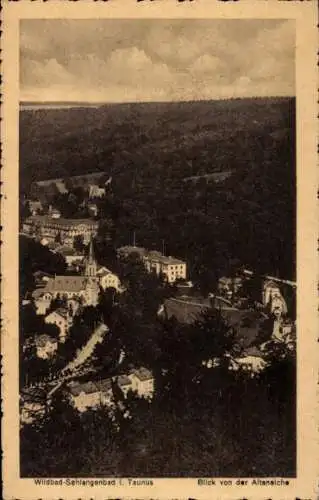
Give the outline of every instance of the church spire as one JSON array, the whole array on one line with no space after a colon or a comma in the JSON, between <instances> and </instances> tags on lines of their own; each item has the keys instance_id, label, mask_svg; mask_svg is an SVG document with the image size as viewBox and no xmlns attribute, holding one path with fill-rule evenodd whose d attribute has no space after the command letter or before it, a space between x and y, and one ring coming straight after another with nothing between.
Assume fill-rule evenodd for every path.
<instances>
[{"instance_id":1,"label":"church spire","mask_svg":"<svg viewBox=\"0 0 319 500\"><path fill-rule=\"evenodd\" d=\"M91 236L89 250L88 262L90 263L94 263L95 261L95 257L93 243L93 239Z\"/></svg>"},{"instance_id":2,"label":"church spire","mask_svg":"<svg viewBox=\"0 0 319 500\"><path fill-rule=\"evenodd\" d=\"M97 265L94 252L93 240L91 237L89 249L89 254L86 260L85 275L85 276L90 277L96 277L97 269Z\"/></svg>"}]
</instances>

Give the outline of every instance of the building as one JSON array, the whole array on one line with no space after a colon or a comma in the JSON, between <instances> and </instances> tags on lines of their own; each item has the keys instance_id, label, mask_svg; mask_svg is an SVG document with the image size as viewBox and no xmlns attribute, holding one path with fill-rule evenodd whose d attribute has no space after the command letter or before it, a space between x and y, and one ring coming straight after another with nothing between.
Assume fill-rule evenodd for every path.
<instances>
[{"instance_id":1,"label":"building","mask_svg":"<svg viewBox=\"0 0 319 500\"><path fill-rule=\"evenodd\" d=\"M44 314L53 299L65 299L68 301L79 301L86 305L97 306L100 289L99 278L97 275L97 265L93 250L93 243L91 239L90 245L89 254L85 261L85 266L84 275L57 275L48 279L43 287L35 290L32 294L37 310L37 314Z\"/></svg>"},{"instance_id":2,"label":"building","mask_svg":"<svg viewBox=\"0 0 319 500\"><path fill-rule=\"evenodd\" d=\"M90 186L89 184L89 199L97 198L101 198L105 196L105 187L99 187L99 186L95 184L91 184Z\"/></svg>"},{"instance_id":3,"label":"building","mask_svg":"<svg viewBox=\"0 0 319 500\"><path fill-rule=\"evenodd\" d=\"M47 215L36 215L28 217L24 222L22 228L25 233L40 239L44 239L49 242L53 242L59 237L61 244L73 246L75 236L83 236L83 240L84 244L88 244L92 238L97 234L98 228L98 222L90 219L76 219L54 218Z\"/></svg>"},{"instance_id":4,"label":"building","mask_svg":"<svg viewBox=\"0 0 319 500\"><path fill-rule=\"evenodd\" d=\"M55 219L59 219L61 217L61 213L58 209L51 206L49 208L49 214L51 218Z\"/></svg>"},{"instance_id":5,"label":"building","mask_svg":"<svg viewBox=\"0 0 319 500\"><path fill-rule=\"evenodd\" d=\"M118 386L122 391L124 395L124 397L126 397L129 391L132 390L132 383L130 379L127 375L124 374L117 377L116 382Z\"/></svg>"},{"instance_id":6,"label":"building","mask_svg":"<svg viewBox=\"0 0 319 500\"><path fill-rule=\"evenodd\" d=\"M73 316L67 308L63 308L61 307L50 313L46 316L44 321L48 324L52 324L56 325L59 329L59 341L64 342L68 334L69 329L72 324L73 320Z\"/></svg>"},{"instance_id":7,"label":"building","mask_svg":"<svg viewBox=\"0 0 319 500\"><path fill-rule=\"evenodd\" d=\"M95 381L91 381L83 383L73 381L68 384L68 387L73 404L78 411L83 412L90 408L95 408L99 406L105 406L112 407L114 404L113 391L113 387L120 387L125 399L129 391L135 392L140 397L150 399L153 397L154 389L154 379L151 372L145 368L142 367L131 371L129 374L122 374L111 378Z\"/></svg>"},{"instance_id":8,"label":"building","mask_svg":"<svg viewBox=\"0 0 319 500\"><path fill-rule=\"evenodd\" d=\"M262 298L263 306L269 309L271 313L278 317L282 316L287 314L287 305L285 300L281 293L278 283L273 280L266 279L263 285Z\"/></svg>"},{"instance_id":9,"label":"building","mask_svg":"<svg viewBox=\"0 0 319 500\"><path fill-rule=\"evenodd\" d=\"M231 298L235 295L242 289L243 285L243 279L240 277L221 277L218 281L218 292L226 297L230 299Z\"/></svg>"},{"instance_id":10,"label":"building","mask_svg":"<svg viewBox=\"0 0 319 500\"><path fill-rule=\"evenodd\" d=\"M37 200L26 200L26 205L28 206L31 213L31 215L36 215L42 212L43 208L41 201Z\"/></svg>"},{"instance_id":11,"label":"building","mask_svg":"<svg viewBox=\"0 0 319 500\"><path fill-rule=\"evenodd\" d=\"M114 288L119 292L122 290L119 278L107 268L98 266L95 258L93 246L93 241L91 240L87 258L82 257L85 262L83 275L56 275L53 277L47 277L46 281L42 282L40 287L35 290L32 294L38 315L45 315L53 299L66 299L67 303L67 311L72 310L74 315L79 307L79 304L97 306L100 292L100 287L104 289L110 287ZM62 327L63 322L60 317L59 321ZM55 319L50 317L55 325Z\"/></svg>"},{"instance_id":12,"label":"building","mask_svg":"<svg viewBox=\"0 0 319 500\"><path fill-rule=\"evenodd\" d=\"M101 405L106 406L110 405L112 401L112 383L111 379L107 379L96 382L89 381L85 383L75 382L71 382L68 386L72 402L75 407L79 412L83 412L90 408L95 408Z\"/></svg>"},{"instance_id":13,"label":"building","mask_svg":"<svg viewBox=\"0 0 319 500\"><path fill-rule=\"evenodd\" d=\"M246 348L239 356L235 358L231 358L230 369L235 371L242 370L249 372L254 376L254 374L259 373L265 369L268 364L264 358L264 354L258 347L252 346L253 347Z\"/></svg>"},{"instance_id":14,"label":"building","mask_svg":"<svg viewBox=\"0 0 319 500\"><path fill-rule=\"evenodd\" d=\"M120 280L117 275L105 267L103 266L97 270L97 276L99 280L100 285L103 289L104 290L107 288L113 288L118 292L122 291Z\"/></svg>"},{"instance_id":15,"label":"building","mask_svg":"<svg viewBox=\"0 0 319 500\"><path fill-rule=\"evenodd\" d=\"M136 254L143 262L148 272L154 272L158 275L162 274L169 283L174 283L177 279L185 280L187 276L187 269L186 262L171 256L166 256L157 251L150 251L142 247L130 246L125 246L118 249L118 256L125 257Z\"/></svg>"},{"instance_id":16,"label":"building","mask_svg":"<svg viewBox=\"0 0 319 500\"><path fill-rule=\"evenodd\" d=\"M87 205L87 208L90 216L95 217L98 215L98 207L96 203L89 202Z\"/></svg>"},{"instance_id":17,"label":"building","mask_svg":"<svg viewBox=\"0 0 319 500\"><path fill-rule=\"evenodd\" d=\"M48 281L44 282L41 288L38 288L32 292L32 298L33 298L36 309L36 314L39 315L45 315L47 312L47 310L50 306L51 302L54 297L50 291L46 290L47 282L52 279L51 277Z\"/></svg>"},{"instance_id":18,"label":"building","mask_svg":"<svg viewBox=\"0 0 319 500\"><path fill-rule=\"evenodd\" d=\"M131 390L137 393L138 396L148 399L152 399L154 392L154 378L150 370L142 367L134 370L128 376L131 382Z\"/></svg>"},{"instance_id":19,"label":"building","mask_svg":"<svg viewBox=\"0 0 319 500\"><path fill-rule=\"evenodd\" d=\"M48 359L55 355L56 350L57 352L58 343L57 339L45 334L43 334L35 337L35 341L36 353L39 358L44 359Z\"/></svg>"}]
</instances>

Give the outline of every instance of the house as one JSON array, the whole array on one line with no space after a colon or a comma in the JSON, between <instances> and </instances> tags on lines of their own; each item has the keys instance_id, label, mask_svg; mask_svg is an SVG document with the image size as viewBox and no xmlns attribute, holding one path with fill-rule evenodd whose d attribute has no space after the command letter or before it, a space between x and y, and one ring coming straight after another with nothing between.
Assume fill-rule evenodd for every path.
<instances>
[{"instance_id":1,"label":"house","mask_svg":"<svg viewBox=\"0 0 319 500\"><path fill-rule=\"evenodd\" d=\"M262 293L262 301L265 308L271 301L272 297L277 296L281 296L281 292L278 283L273 280L266 279L263 284Z\"/></svg>"},{"instance_id":2,"label":"house","mask_svg":"<svg viewBox=\"0 0 319 500\"><path fill-rule=\"evenodd\" d=\"M142 247L130 246L125 246L118 249L117 253L119 257L127 257L136 254L143 262L148 272L154 272L158 275L162 274L169 283L173 283L177 280L186 280L187 270L186 262L171 256L166 256L158 251L150 251Z\"/></svg>"},{"instance_id":3,"label":"house","mask_svg":"<svg viewBox=\"0 0 319 500\"><path fill-rule=\"evenodd\" d=\"M107 288L113 288L117 290L118 292L122 290L120 281L118 277L118 276L108 269L106 267L102 266L97 271L97 278L98 276L100 286L105 290Z\"/></svg>"},{"instance_id":4,"label":"house","mask_svg":"<svg viewBox=\"0 0 319 500\"><path fill-rule=\"evenodd\" d=\"M60 330L59 337L60 342L64 342L68 334L69 327L72 325L73 318L67 309L61 307L50 313L45 317L45 323L49 324L53 324L57 326Z\"/></svg>"},{"instance_id":5,"label":"house","mask_svg":"<svg viewBox=\"0 0 319 500\"><path fill-rule=\"evenodd\" d=\"M218 282L218 292L223 295L230 299L240 291L243 285L243 279L240 277L221 277Z\"/></svg>"},{"instance_id":6,"label":"house","mask_svg":"<svg viewBox=\"0 0 319 500\"><path fill-rule=\"evenodd\" d=\"M79 412L83 412L90 408L95 408L101 405L107 404L111 401L112 391L112 384L111 379L106 379L98 382L94 382L90 381L84 383L76 382L71 382L68 386L72 402L75 407Z\"/></svg>"},{"instance_id":7,"label":"house","mask_svg":"<svg viewBox=\"0 0 319 500\"><path fill-rule=\"evenodd\" d=\"M41 201L37 200L26 200L26 204L28 204L31 215L35 215L40 213L43 209L43 205L42 205Z\"/></svg>"},{"instance_id":8,"label":"house","mask_svg":"<svg viewBox=\"0 0 319 500\"><path fill-rule=\"evenodd\" d=\"M95 184L91 184L90 186L89 184L89 199L96 198L101 198L105 196L105 187L99 187L99 186Z\"/></svg>"},{"instance_id":9,"label":"house","mask_svg":"<svg viewBox=\"0 0 319 500\"><path fill-rule=\"evenodd\" d=\"M49 212L49 216L50 214L51 218L55 219L59 219L61 217L61 213L58 209L54 208L53 209L50 205Z\"/></svg>"},{"instance_id":10,"label":"house","mask_svg":"<svg viewBox=\"0 0 319 500\"><path fill-rule=\"evenodd\" d=\"M35 336L35 341L36 353L39 358L44 359L48 359L52 357L55 353L57 351L58 343L57 339L45 334Z\"/></svg>"},{"instance_id":11,"label":"house","mask_svg":"<svg viewBox=\"0 0 319 500\"><path fill-rule=\"evenodd\" d=\"M35 281L37 287L41 286L45 286L49 279L53 277L51 274L44 272L39 270L39 271L34 272L33 274Z\"/></svg>"},{"instance_id":12,"label":"house","mask_svg":"<svg viewBox=\"0 0 319 500\"><path fill-rule=\"evenodd\" d=\"M98 207L96 203L89 202L87 205L87 208L90 216L95 217L98 215Z\"/></svg>"},{"instance_id":13,"label":"house","mask_svg":"<svg viewBox=\"0 0 319 500\"><path fill-rule=\"evenodd\" d=\"M45 315L50 305L53 298L54 298L52 293L45 289L45 286L42 287L37 289L32 292L32 298L33 298L36 309L36 314L39 315Z\"/></svg>"},{"instance_id":14,"label":"house","mask_svg":"<svg viewBox=\"0 0 319 500\"><path fill-rule=\"evenodd\" d=\"M110 408L114 405L113 392L113 385L115 384L120 388L125 398L130 390L134 392L140 397L151 399L154 392L154 380L151 372L142 366L141 368L132 370L129 374L121 374L112 378L104 379L96 381L81 382L75 381L70 382L67 386L74 406L79 412L83 412L90 408L95 408L99 406L106 406ZM125 406L120 401L118 404L120 409L125 410Z\"/></svg>"},{"instance_id":15,"label":"house","mask_svg":"<svg viewBox=\"0 0 319 500\"><path fill-rule=\"evenodd\" d=\"M270 304L270 312L277 318L287 314L287 306L286 302L284 298L281 294L276 294L271 297Z\"/></svg>"},{"instance_id":16,"label":"house","mask_svg":"<svg viewBox=\"0 0 319 500\"><path fill-rule=\"evenodd\" d=\"M123 374L125 375L120 375L116 378L116 382L118 386L122 391L124 395L125 398L130 389L131 391L132 389L132 383L130 379L127 375Z\"/></svg>"},{"instance_id":17,"label":"house","mask_svg":"<svg viewBox=\"0 0 319 500\"><path fill-rule=\"evenodd\" d=\"M169 283L173 283L177 280L181 279L186 280L186 262L171 256L165 256L159 252L155 251L150 251L152 252L148 252L144 258L146 269L150 272L154 272L158 275L162 274Z\"/></svg>"},{"instance_id":18,"label":"house","mask_svg":"<svg viewBox=\"0 0 319 500\"><path fill-rule=\"evenodd\" d=\"M264 358L264 354L261 350L254 346L244 349L241 354L235 358L231 359L230 369L235 371L241 369L252 373L252 375L256 374L264 370L268 365Z\"/></svg>"},{"instance_id":19,"label":"house","mask_svg":"<svg viewBox=\"0 0 319 500\"><path fill-rule=\"evenodd\" d=\"M98 221L90 219L71 219L51 217L48 215L35 215L27 218L23 224L23 231L27 234L37 237L41 240L44 238L49 242L54 242L58 236L63 244L73 246L75 236L82 235L84 244L88 244L93 236L97 235L98 225Z\"/></svg>"},{"instance_id":20,"label":"house","mask_svg":"<svg viewBox=\"0 0 319 500\"><path fill-rule=\"evenodd\" d=\"M144 367L140 367L140 368L132 370L132 372L128 376L131 382L132 386L132 391L137 393L137 395L146 399L152 399L154 392L154 378L151 371Z\"/></svg>"},{"instance_id":21,"label":"house","mask_svg":"<svg viewBox=\"0 0 319 500\"><path fill-rule=\"evenodd\" d=\"M284 321L280 316L279 318L275 318L272 335L271 339L275 341L289 343L293 339L295 332L295 326L293 322L289 320L285 319Z\"/></svg>"}]
</instances>

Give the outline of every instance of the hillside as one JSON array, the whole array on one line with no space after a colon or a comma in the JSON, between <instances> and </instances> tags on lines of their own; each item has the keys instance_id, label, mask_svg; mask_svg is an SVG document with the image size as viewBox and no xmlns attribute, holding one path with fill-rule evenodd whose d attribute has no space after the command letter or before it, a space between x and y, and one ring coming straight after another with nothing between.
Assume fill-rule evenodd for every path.
<instances>
[{"instance_id":1,"label":"hillside","mask_svg":"<svg viewBox=\"0 0 319 500\"><path fill-rule=\"evenodd\" d=\"M206 277L209 282L219 273L227 270L232 259L251 266L263 273L280 273L283 277L294 278L295 252L295 99L269 98L200 102L103 105L98 108L84 108L24 110L20 115L20 189L27 192L32 181L102 171L113 177L113 193L105 207L112 215L114 226L113 240L115 245L128 244L135 229L138 244L161 249L163 238L168 253L187 259L193 277ZM216 186L202 179L196 184L181 182L185 177L204 176L221 171L233 171L232 176Z\"/></svg>"},{"instance_id":2,"label":"hillside","mask_svg":"<svg viewBox=\"0 0 319 500\"><path fill-rule=\"evenodd\" d=\"M21 177L24 181L77 175L100 170L119 174L122 170L143 165L153 169L157 166L165 167L165 172L175 177L205 174L242 165L250 159L251 154L244 146L258 147L257 141L260 137L287 128L286 115L291 105L291 99L235 99L228 101L218 101L177 103L113 104L101 106L97 108L84 107L80 108L24 110L20 112L20 155Z\"/></svg>"}]
</instances>

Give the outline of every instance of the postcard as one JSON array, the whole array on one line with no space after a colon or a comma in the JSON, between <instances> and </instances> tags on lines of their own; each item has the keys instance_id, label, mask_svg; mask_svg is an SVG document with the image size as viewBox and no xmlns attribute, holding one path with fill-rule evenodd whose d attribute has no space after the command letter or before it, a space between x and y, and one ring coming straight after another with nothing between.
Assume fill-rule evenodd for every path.
<instances>
[{"instance_id":1,"label":"postcard","mask_svg":"<svg viewBox=\"0 0 319 500\"><path fill-rule=\"evenodd\" d=\"M317 188L317 11L315 2L242 0L236 2L155 0L65 1L3 2L2 85L2 318L3 478L5 500L64 499L230 499L315 500L318 496L317 330L318 326Z\"/></svg>"}]
</instances>

